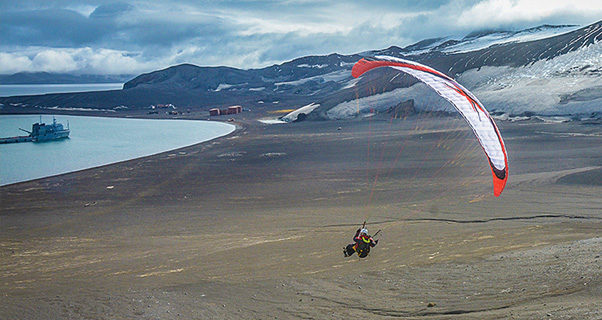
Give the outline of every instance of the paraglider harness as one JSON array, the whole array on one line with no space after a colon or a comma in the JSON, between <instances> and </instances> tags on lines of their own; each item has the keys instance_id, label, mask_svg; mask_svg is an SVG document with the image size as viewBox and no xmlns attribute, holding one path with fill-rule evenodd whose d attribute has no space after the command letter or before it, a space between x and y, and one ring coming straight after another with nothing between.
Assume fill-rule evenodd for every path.
<instances>
[{"instance_id":1,"label":"paraglider harness","mask_svg":"<svg viewBox=\"0 0 602 320\"><path fill-rule=\"evenodd\" d=\"M372 241L370 237L368 236L362 235L358 238L362 241L357 241L354 247L355 250L360 258L365 258L369 253L371 248L370 244Z\"/></svg>"},{"instance_id":2,"label":"paraglider harness","mask_svg":"<svg viewBox=\"0 0 602 320\"><path fill-rule=\"evenodd\" d=\"M361 228L357 230L356 234L354 237L354 241L355 243L352 248L358 255L359 258L363 258L367 257L370 251L371 247L375 246L378 242L378 240L374 241L373 238L366 234L361 234L362 230L364 230L366 222L364 222ZM374 235L374 237L379 234L382 230L378 230ZM348 252L345 256L352 254Z\"/></svg>"}]
</instances>

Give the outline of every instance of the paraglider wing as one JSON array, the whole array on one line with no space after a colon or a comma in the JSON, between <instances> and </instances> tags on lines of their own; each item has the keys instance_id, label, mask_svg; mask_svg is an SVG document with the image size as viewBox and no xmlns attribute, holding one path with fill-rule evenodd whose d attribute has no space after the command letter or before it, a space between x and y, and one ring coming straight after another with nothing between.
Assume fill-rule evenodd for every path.
<instances>
[{"instance_id":1,"label":"paraglider wing","mask_svg":"<svg viewBox=\"0 0 602 320\"><path fill-rule=\"evenodd\" d=\"M390 67L409 74L413 76L433 89L452 104L465 119L471 127L486 155L492 170L494 190L494 195L499 196L505 187L508 175L507 156L504 143L497 127L489 114L474 95L450 77L430 67L408 60L384 56L376 56L378 57L362 58L352 67L352 76L356 78L368 71L380 67Z\"/></svg>"}]
</instances>

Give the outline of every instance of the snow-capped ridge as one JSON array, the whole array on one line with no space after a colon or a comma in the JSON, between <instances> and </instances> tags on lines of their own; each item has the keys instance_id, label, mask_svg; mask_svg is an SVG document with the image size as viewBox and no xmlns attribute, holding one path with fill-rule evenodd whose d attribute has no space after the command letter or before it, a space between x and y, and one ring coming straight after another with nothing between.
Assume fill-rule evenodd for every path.
<instances>
[{"instance_id":1,"label":"snow-capped ridge","mask_svg":"<svg viewBox=\"0 0 602 320\"><path fill-rule=\"evenodd\" d=\"M445 37L426 39L405 47L398 50L392 50L393 47L382 50L383 54L390 55L396 55L400 53L408 55L420 55L428 52L439 51L447 53L460 53L474 51L487 48L495 45L516 42L523 42L544 39L567 33L581 28L576 25L543 25L536 27L530 28L518 31L496 30L484 30L471 32L462 38Z\"/></svg>"}]
</instances>

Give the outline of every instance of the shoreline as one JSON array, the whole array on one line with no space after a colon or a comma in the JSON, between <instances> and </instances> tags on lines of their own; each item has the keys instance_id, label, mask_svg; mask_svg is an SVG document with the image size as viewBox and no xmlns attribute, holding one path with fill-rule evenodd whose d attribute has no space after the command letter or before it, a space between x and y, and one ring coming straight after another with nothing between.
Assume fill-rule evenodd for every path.
<instances>
[{"instance_id":1,"label":"shoreline","mask_svg":"<svg viewBox=\"0 0 602 320\"><path fill-rule=\"evenodd\" d=\"M65 172L58 173L50 175L26 180L18 181L0 185L0 186L4 186L47 178L54 177L62 175L101 167L127 161L170 152L175 152L180 149L194 145L212 141L219 138L228 136L241 129L241 125L230 122L221 122L221 123L232 126L231 131L211 138L185 145L179 145L163 150L126 159L116 161L112 161L102 164L89 166ZM161 119L135 118L128 118L118 117L118 119L147 120L169 120L176 121L180 120L191 121L199 121L211 124L211 121L200 119L167 119L169 118ZM66 114L62 116L80 117L101 118L113 119L114 118L99 116L75 116ZM23 114L4 114L4 116L33 116L35 115Z\"/></svg>"}]
</instances>

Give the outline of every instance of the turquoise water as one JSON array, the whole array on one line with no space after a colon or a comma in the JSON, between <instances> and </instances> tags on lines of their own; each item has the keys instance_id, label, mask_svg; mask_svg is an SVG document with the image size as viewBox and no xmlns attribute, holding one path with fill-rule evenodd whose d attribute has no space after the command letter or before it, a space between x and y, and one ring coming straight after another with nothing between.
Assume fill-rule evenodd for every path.
<instances>
[{"instance_id":1,"label":"turquoise water","mask_svg":"<svg viewBox=\"0 0 602 320\"><path fill-rule=\"evenodd\" d=\"M35 95L51 93L79 92L90 91L117 90L121 90L124 84L120 83L96 83L94 84L28 84L6 85L7 84L0 85L0 97L24 95Z\"/></svg>"},{"instance_id":2,"label":"turquoise water","mask_svg":"<svg viewBox=\"0 0 602 320\"><path fill-rule=\"evenodd\" d=\"M57 122L70 126L71 131L69 139L39 143L26 143L0 144L0 186L84 169L136 158L175 149L205 141L230 133L235 129L234 125L219 122L183 120L153 120L66 116L56 116ZM0 120L0 137L28 135L17 128L31 130L32 123L39 122L39 115L1 115ZM46 123L52 123L52 116L44 115L41 120Z\"/></svg>"}]
</instances>

